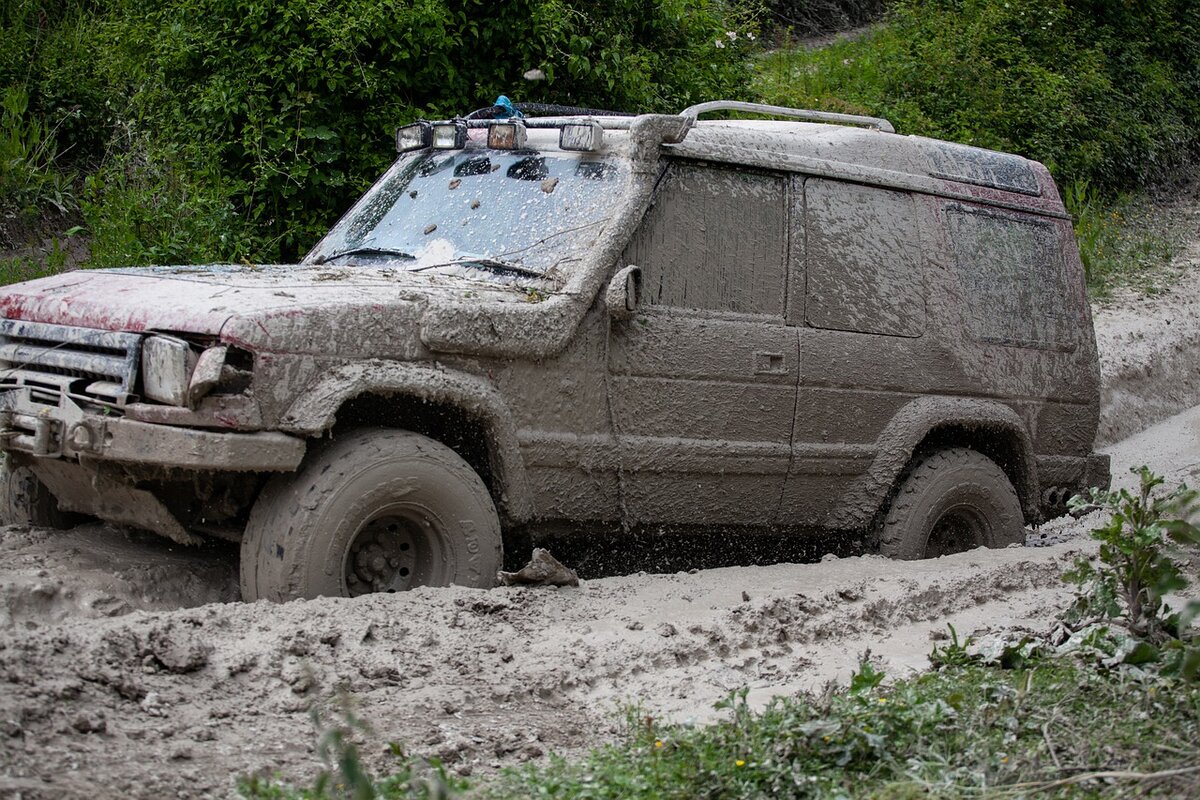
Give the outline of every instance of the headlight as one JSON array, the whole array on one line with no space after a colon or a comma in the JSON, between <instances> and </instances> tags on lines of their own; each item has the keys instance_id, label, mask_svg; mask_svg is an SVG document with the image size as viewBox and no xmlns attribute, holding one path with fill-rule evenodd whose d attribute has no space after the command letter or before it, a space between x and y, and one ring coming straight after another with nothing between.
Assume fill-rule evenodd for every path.
<instances>
[{"instance_id":1,"label":"headlight","mask_svg":"<svg viewBox=\"0 0 1200 800\"><path fill-rule=\"evenodd\" d=\"M158 335L149 337L142 344L142 374L143 394L148 398L172 405L183 406L187 404L189 383L198 358L187 342L177 338Z\"/></svg>"}]
</instances>

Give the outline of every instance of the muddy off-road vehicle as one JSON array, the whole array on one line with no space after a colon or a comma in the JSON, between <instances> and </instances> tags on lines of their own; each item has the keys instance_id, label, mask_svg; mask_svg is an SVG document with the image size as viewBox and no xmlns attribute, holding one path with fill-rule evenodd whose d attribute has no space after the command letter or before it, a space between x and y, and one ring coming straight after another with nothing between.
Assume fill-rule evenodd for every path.
<instances>
[{"instance_id":1,"label":"muddy off-road vehicle","mask_svg":"<svg viewBox=\"0 0 1200 800\"><path fill-rule=\"evenodd\" d=\"M1045 167L1016 156L895 133L885 120L719 101L671 115L576 113L508 119L504 105L457 120L409 125L397 131L398 161L299 265L158 267L73 272L5 288L0 295L0 420L7 461L0 499L4 521L56 526L75 513L152 531L184 544L215 536L240 542L245 599L347 595L443 584L492 585L506 544L566 529L610 536L629 530L844 532L893 557L910 558L1023 542L1023 525L1061 514L1072 493L1108 482L1108 459L1091 450L1098 419L1098 364L1073 227ZM703 113L731 110L777 119L701 120Z\"/></svg>"}]
</instances>

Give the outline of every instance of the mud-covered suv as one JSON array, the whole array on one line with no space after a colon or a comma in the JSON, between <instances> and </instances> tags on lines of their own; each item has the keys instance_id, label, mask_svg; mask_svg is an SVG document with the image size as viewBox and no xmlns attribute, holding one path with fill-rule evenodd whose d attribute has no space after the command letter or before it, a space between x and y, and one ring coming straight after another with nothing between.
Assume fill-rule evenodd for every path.
<instances>
[{"instance_id":1,"label":"mud-covered suv","mask_svg":"<svg viewBox=\"0 0 1200 800\"><path fill-rule=\"evenodd\" d=\"M1071 223L1046 168L1025 158L894 133L887 121L721 101L669 115L616 116L590 112L514 119L503 105L462 119L410 125L397 131L398 161L299 265L158 267L75 272L8 287L0 295L0 420L7 463L0 499L5 520L58 525L69 511L153 531L185 544L216 537L240 541L245 599L350 595L428 585L493 583L505 545L566 528L609 536L630 529L832 531L863 538L891 556L914 558L1023 541L1023 526L1061 513L1071 493L1108 482L1108 459L1091 451L1098 418L1098 371L1093 332ZM788 120L699 120L727 109Z\"/></svg>"}]
</instances>

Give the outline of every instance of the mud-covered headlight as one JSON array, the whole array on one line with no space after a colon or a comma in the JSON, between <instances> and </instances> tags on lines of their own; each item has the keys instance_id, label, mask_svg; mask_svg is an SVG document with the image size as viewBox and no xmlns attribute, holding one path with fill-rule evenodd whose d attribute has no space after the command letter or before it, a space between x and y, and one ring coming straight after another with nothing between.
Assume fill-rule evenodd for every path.
<instances>
[{"instance_id":1,"label":"mud-covered headlight","mask_svg":"<svg viewBox=\"0 0 1200 800\"><path fill-rule=\"evenodd\" d=\"M198 359L188 342L174 337L156 335L147 338L142 344L142 374L143 394L148 398L172 405L183 406L187 404L189 384Z\"/></svg>"}]
</instances>

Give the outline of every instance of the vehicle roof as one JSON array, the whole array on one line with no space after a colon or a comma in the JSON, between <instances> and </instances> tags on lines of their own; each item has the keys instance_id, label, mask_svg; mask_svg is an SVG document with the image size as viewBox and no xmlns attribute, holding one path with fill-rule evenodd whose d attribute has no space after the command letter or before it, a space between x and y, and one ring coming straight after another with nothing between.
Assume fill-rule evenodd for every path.
<instances>
[{"instance_id":1,"label":"vehicle roof","mask_svg":"<svg viewBox=\"0 0 1200 800\"><path fill-rule=\"evenodd\" d=\"M1021 156L917 136L895 134L869 128L822 123L763 120L698 120L681 143L664 146L670 151L681 156L746 164L836 177L947 196L953 196L1047 213L1062 212L1061 202L1046 167Z\"/></svg>"},{"instance_id":2,"label":"vehicle roof","mask_svg":"<svg viewBox=\"0 0 1200 800\"><path fill-rule=\"evenodd\" d=\"M613 154L632 155L630 134L642 122L672 123L657 128L665 132L661 148L675 156L828 177L1069 219L1049 171L1038 162L1013 154L917 136L897 134L886 119L729 101L714 101L693 106L677 115L605 116L570 112L559 116L525 118L531 147L548 150L557 149L557 127L586 119L604 128L604 150ZM714 111L736 111L787 117L790 119L699 119L700 115ZM492 122L475 120L470 127L484 127Z\"/></svg>"}]
</instances>

